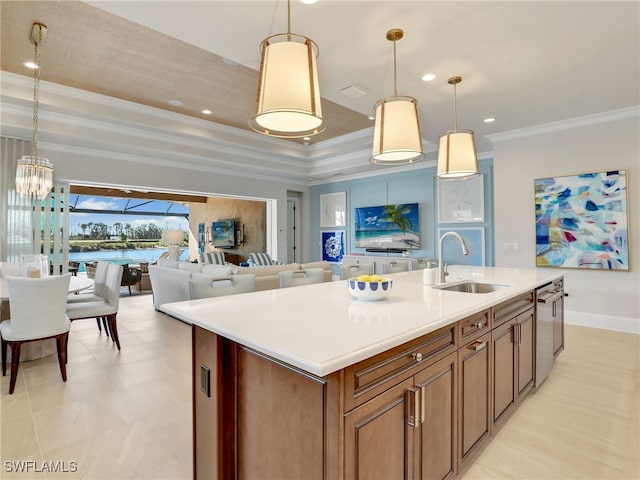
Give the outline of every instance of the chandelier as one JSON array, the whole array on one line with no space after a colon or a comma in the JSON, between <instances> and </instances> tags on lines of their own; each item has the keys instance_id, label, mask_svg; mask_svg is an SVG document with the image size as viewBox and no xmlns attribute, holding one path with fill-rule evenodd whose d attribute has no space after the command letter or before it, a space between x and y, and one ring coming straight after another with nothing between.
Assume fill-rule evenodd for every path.
<instances>
[{"instance_id":1,"label":"chandelier","mask_svg":"<svg viewBox=\"0 0 640 480\"><path fill-rule=\"evenodd\" d=\"M394 66L394 95L380 100L375 107L376 114L374 130L373 152L370 159L371 163L383 165L399 165L417 162L425 158L422 147L422 142L417 109L417 100L409 96L397 96L396 42L403 37L403 29L392 29L387 32L386 39L393 42Z\"/></svg>"},{"instance_id":2,"label":"chandelier","mask_svg":"<svg viewBox=\"0 0 640 480\"><path fill-rule=\"evenodd\" d=\"M318 52L318 47L311 39L291 32L290 9L290 0L287 1L288 8L287 33L276 34L265 39L261 44L261 56L256 114L250 119L249 124L253 130L266 135L284 138L300 138L319 134L327 128L322 116L316 59Z\"/></svg>"},{"instance_id":3,"label":"chandelier","mask_svg":"<svg viewBox=\"0 0 640 480\"><path fill-rule=\"evenodd\" d=\"M44 199L51 190L53 183L53 165L48 159L38 156L37 141L39 98L40 64L40 49L45 39L47 32L47 26L37 22L32 25L31 41L34 45L35 55L34 61L35 65L34 71L33 106L33 127L31 149L31 155L24 156L18 160L16 172L16 191L20 196L35 199Z\"/></svg>"}]
</instances>

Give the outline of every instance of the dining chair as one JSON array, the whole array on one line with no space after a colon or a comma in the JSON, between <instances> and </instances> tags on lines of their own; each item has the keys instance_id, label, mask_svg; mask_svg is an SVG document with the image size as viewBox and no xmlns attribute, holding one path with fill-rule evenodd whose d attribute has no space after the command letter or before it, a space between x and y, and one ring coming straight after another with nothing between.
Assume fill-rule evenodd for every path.
<instances>
[{"instance_id":1,"label":"dining chair","mask_svg":"<svg viewBox=\"0 0 640 480\"><path fill-rule=\"evenodd\" d=\"M67 303L92 302L106 300L107 292L106 281L108 268L110 263L105 261L98 261L95 267L93 292L80 293L69 295L67 299ZM96 318L97 325L100 332L102 331L101 322L99 318ZM105 326L105 332L108 334L106 323L104 320Z\"/></svg>"},{"instance_id":2,"label":"dining chair","mask_svg":"<svg viewBox=\"0 0 640 480\"><path fill-rule=\"evenodd\" d=\"M95 318L99 321L102 320L105 330L120 351L120 345L117 328L117 316L119 304L120 288L124 266L112 263L108 263L105 287L106 291L103 299L99 300L83 302L67 303L67 314L72 321L89 318Z\"/></svg>"},{"instance_id":3,"label":"dining chair","mask_svg":"<svg viewBox=\"0 0 640 480\"><path fill-rule=\"evenodd\" d=\"M255 278L255 274L238 274L234 275L213 278L209 277L199 277L190 279L190 293L192 299L196 299L207 298L244 293L254 292L256 288Z\"/></svg>"},{"instance_id":4,"label":"dining chair","mask_svg":"<svg viewBox=\"0 0 640 480\"><path fill-rule=\"evenodd\" d=\"M66 313L66 299L71 274L51 276L39 278L7 277L11 315L10 319L0 322L0 328L2 359L2 375L6 376L7 346L11 347L11 372L9 394L14 392L19 367L21 347L23 343L52 338L56 339L58 359L62 378L65 383L67 379L66 369L68 336L70 328L70 320Z\"/></svg>"},{"instance_id":5,"label":"dining chair","mask_svg":"<svg viewBox=\"0 0 640 480\"><path fill-rule=\"evenodd\" d=\"M373 275L374 271L374 263L368 264L357 264L343 265L339 267L340 273L340 277L342 280L351 278L356 277L362 275Z\"/></svg>"},{"instance_id":6,"label":"dining chair","mask_svg":"<svg viewBox=\"0 0 640 480\"><path fill-rule=\"evenodd\" d=\"M290 287L320 283L324 282L324 269L320 268L310 268L303 270L290 270L279 272L278 271L279 283L280 288L286 288Z\"/></svg>"},{"instance_id":7,"label":"dining chair","mask_svg":"<svg viewBox=\"0 0 640 480\"><path fill-rule=\"evenodd\" d=\"M405 272L409 271L409 260L392 260L382 264L382 274L389 274L401 272Z\"/></svg>"}]
</instances>

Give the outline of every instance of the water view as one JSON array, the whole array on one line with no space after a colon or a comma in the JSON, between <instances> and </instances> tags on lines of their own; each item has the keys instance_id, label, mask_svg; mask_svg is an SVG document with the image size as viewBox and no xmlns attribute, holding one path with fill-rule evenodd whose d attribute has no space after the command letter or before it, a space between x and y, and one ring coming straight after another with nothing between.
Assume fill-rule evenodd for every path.
<instances>
[{"instance_id":1,"label":"water view","mask_svg":"<svg viewBox=\"0 0 640 480\"><path fill-rule=\"evenodd\" d=\"M101 260L121 264L136 264L145 262L152 263L156 261L163 253L167 252L167 248L150 248L146 249L110 250L86 252L69 252L69 261L80 261L79 272L85 272L84 266L86 262L93 262ZM181 255L180 260L188 260L188 248Z\"/></svg>"}]
</instances>

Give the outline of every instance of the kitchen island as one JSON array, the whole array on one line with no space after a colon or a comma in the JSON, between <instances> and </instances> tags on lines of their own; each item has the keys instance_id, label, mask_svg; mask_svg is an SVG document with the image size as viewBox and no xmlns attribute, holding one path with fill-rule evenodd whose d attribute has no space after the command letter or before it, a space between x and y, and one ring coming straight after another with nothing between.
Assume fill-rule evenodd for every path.
<instances>
[{"instance_id":1,"label":"kitchen island","mask_svg":"<svg viewBox=\"0 0 640 480\"><path fill-rule=\"evenodd\" d=\"M391 274L394 284L390 297L378 302L361 302L351 297L343 281L163 305L164 312L193 324L194 476L198 478L450 478L463 471L533 386L535 358L535 289L563 277L559 270L451 267L448 284L463 279L505 285L491 293L474 294L441 290L422 285L422 271Z\"/></svg>"}]
</instances>

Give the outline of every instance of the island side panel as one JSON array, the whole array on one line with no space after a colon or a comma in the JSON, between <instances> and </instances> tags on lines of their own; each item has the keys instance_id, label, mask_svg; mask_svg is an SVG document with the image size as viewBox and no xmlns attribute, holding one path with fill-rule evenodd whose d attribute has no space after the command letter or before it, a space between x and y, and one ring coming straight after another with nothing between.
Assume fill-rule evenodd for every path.
<instances>
[{"instance_id":1,"label":"island side panel","mask_svg":"<svg viewBox=\"0 0 640 480\"><path fill-rule=\"evenodd\" d=\"M217 445L219 444L218 417L219 403L215 386L217 377L216 372L218 344L216 335L195 325L192 329L192 371L193 377L192 381L193 429L193 474L195 479L217 478L218 474L218 464ZM209 388L203 392L201 371L209 382ZM203 371L203 367L209 371Z\"/></svg>"},{"instance_id":2,"label":"island side panel","mask_svg":"<svg viewBox=\"0 0 640 480\"><path fill-rule=\"evenodd\" d=\"M325 420L337 418L334 405L329 405L339 394L330 395L329 381L308 374L238 344L237 357L237 465L237 478L319 479L336 478L339 442L336 434L335 421L330 421L333 427L328 429Z\"/></svg>"}]
</instances>

